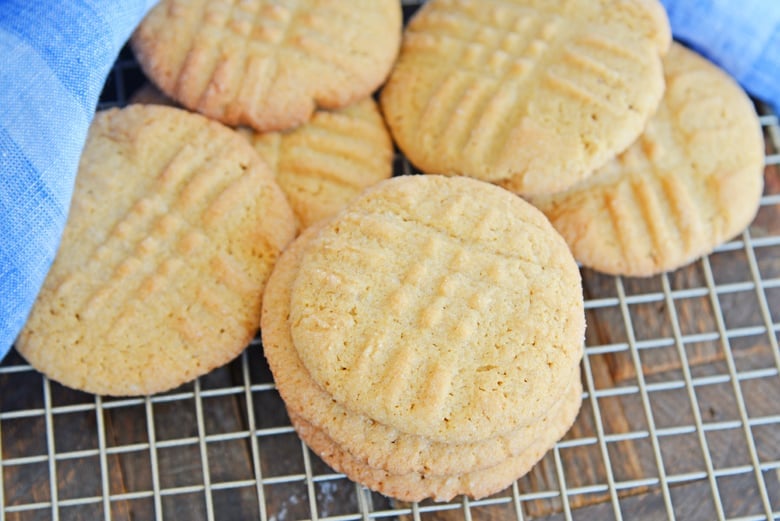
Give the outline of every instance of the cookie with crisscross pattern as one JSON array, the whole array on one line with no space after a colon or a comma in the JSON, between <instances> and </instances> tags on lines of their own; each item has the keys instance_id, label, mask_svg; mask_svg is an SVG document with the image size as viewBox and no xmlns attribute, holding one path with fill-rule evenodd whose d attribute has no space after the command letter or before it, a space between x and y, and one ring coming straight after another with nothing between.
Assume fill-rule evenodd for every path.
<instances>
[{"instance_id":1,"label":"cookie with crisscross pattern","mask_svg":"<svg viewBox=\"0 0 780 521\"><path fill-rule=\"evenodd\" d=\"M424 173L465 175L496 183L524 195L552 193L566 188L589 175L636 140L659 102L664 89L661 58L670 44L669 24L662 6L655 0L430 0L418 11L405 30L400 56L382 93L381 102L389 126L401 150Z\"/></svg>"},{"instance_id":2,"label":"cookie with crisscross pattern","mask_svg":"<svg viewBox=\"0 0 780 521\"><path fill-rule=\"evenodd\" d=\"M712 250L715 246L739 233L751 222L759 207L763 184L764 145L761 127L751 101L733 79L705 59L676 43L664 60L667 90L657 112L638 141L588 179L560 194L532 199L548 216L567 241L577 259L587 266L611 274L646 276L675 269Z\"/></svg>"},{"instance_id":3,"label":"cookie with crisscross pattern","mask_svg":"<svg viewBox=\"0 0 780 521\"><path fill-rule=\"evenodd\" d=\"M397 54L401 30L401 9L398 0L279 0L162 0L146 17L133 36L133 47L144 72L167 94L189 109L196 110L230 125L247 125L261 131L279 130L296 126L308 120L316 107L331 108L343 107L368 96L383 82Z\"/></svg>"},{"instance_id":4,"label":"cookie with crisscross pattern","mask_svg":"<svg viewBox=\"0 0 780 521\"><path fill-rule=\"evenodd\" d=\"M266 287L261 324L264 349L278 389L298 433L327 463L368 487L396 498L446 500L460 493L479 498L505 487L523 474L565 433L578 413L582 396L578 367L582 354L584 318L579 272L563 242L540 212L503 188L465 177L407 176L384 181L363 193L332 218L307 229L281 256Z\"/></svg>"},{"instance_id":5,"label":"cookie with crisscross pattern","mask_svg":"<svg viewBox=\"0 0 780 521\"><path fill-rule=\"evenodd\" d=\"M420 435L440 442L466 442L503 434L538 420L561 395L582 355L584 316L580 274L566 245L539 211L504 189L466 177L404 176L385 181L371 188L330 221L311 239L292 287L289 318L293 343L311 378L346 407L406 433Z\"/></svg>"},{"instance_id":6,"label":"cookie with crisscross pattern","mask_svg":"<svg viewBox=\"0 0 780 521\"><path fill-rule=\"evenodd\" d=\"M279 254L295 234L294 217L281 189L251 146L231 129L200 115L168 107L135 105L96 114L81 160L68 219L57 256L16 345L22 355L38 370L67 386L99 394L118 395L150 394L175 387L230 361L241 352L258 330L263 287Z\"/></svg>"},{"instance_id":7,"label":"cookie with crisscross pattern","mask_svg":"<svg viewBox=\"0 0 780 521\"><path fill-rule=\"evenodd\" d=\"M429 478L461 474L466 469L474 471L491 467L525 452L529 445L546 434L550 423L561 417L570 421L579 408L581 389L579 385L579 367L575 367L567 380L571 382L565 390L551 390L551 394L561 391L561 395L545 414L543 419L505 434L468 443L447 443L437 442L423 436L411 435L349 410L312 379L297 353L291 337L291 325L289 321L292 284L298 274L303 253L309 241L317 232L317 225L306 230L285 251L276 265L265 292L262 320L263 348L278 390L289 412L319 429L334 443L350 454L351 458L369 467L383 469L393 475L418 474Z\"/></svg>"}]
</instances>

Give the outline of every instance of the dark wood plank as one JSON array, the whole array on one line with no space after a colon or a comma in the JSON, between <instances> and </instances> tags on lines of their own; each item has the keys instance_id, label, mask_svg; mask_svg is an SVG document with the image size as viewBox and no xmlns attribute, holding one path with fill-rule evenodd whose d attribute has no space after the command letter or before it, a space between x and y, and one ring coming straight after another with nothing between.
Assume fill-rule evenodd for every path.
<instances>
[{"instance_id":1,"label":"dark wood plank","mask_svg":"<svg viewBox=\"0 0 780 521\"><path fill-rule=\"evenodd\" d=\"M51 499L48 462L2 466L3 480L4 504L10 506L19 506L32 503L47 502ZM6 460L47 455L47 448L44 415L37 415L30 417L0 421L0 458ZM25 371L16 373L0 373L0 412L12 413L33 409L43 409L44 403L42 377L34 371ZM6 514L6 521L39 520L51 519L51 509L46 508L38 510ZM24 360L13 350L7 356L3 365L9 367L24 364Z\"/></svg>"}]
</instances>

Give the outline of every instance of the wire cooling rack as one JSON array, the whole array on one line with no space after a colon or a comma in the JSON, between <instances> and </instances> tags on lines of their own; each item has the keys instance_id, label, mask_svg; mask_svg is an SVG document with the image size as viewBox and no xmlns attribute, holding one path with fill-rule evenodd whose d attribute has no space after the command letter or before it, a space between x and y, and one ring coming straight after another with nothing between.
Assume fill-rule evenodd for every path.
<instances>
[{"instance_id":1,"label":"wire cooling rack","mask_svg":"<svg viewBox=\"0 0 780 521\"><path fill-rule=\"evenodd\" d=\"M585 393L582 411L570 433L526 476L504 492L479 501L461 498L449 503L399 503L361 488L326 466L301 443L291 427L264 361L259 340L252 343L238 360L172 392L144 398L110 399L69 390L35 372L13 351L0 365L0 521L41 520L244 520L283 521L305 519L335 520L566 519L716 519L763 520L780 518L780 355L777 348L780 314L780 126L776 115L761 107L767 146L766 188L758 215L748 230L703 259L673 273L647 279L614 278L583 270L588 330L582 371ZM126 104L129 95L145 81L131 53L125 49L116 63L104 90L100 108ZM413 173L413 167L401 156L396 158L396 174ZM407 17L420 2L411 0L404 4Z\"/></svg>"}]
</instances>

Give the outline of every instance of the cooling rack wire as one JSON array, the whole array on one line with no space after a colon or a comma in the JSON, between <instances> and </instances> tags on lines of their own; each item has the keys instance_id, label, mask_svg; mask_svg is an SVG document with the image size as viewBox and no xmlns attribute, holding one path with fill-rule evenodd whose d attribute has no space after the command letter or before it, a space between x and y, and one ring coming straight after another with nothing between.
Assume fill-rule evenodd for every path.
<instances>
[{"instance_id":1,"label":"cooling rack wire","mask_svg":"<svg viewBox=\"0 0 780 521\"><path fill-rule=\"evenodd\" d=\"M609 277L583 269L588 329L582 375L585 391L583 408L573 430L526 476L502 493L478 501L459 498L449 503L399 503L361 488L326 466L300 442L289 423L256 339L235 362L175 391L144 398L112 399L71 391L41 376L13 352L0 364L0 521L45 520L244 520L283 521L304 519L341 521L379 519L405 520L650 519L722 519L751 521L780 519L780 257L780 126L777 115L759 107L767 144L765 190L758 216L747 231L690 266L666 275L641 280ZM105 87L100 107L121 106L145 79L127 48L117 61ZM398 175L415 172L400 155L394 164ZM406 0L404 7L408 15L420 1Z\"/></svg>"}]
</instances>

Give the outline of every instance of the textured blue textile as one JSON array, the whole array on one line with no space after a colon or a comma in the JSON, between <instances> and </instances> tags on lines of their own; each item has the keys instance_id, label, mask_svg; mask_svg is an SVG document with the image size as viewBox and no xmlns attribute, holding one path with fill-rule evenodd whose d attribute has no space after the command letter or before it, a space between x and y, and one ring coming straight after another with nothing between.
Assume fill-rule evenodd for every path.
<instances>
[{"instance_id":1,"label":"textured blue textile","mask_svg":"<svg viewBox=\"0 0 780 521\"><path fill-rule=\"evenodd\" d=\"M667 10L674 37L694 48L730 73L752 95L772 105L776 111L780 110L780 0L661 0Z\"/></svg>"},{"instance_id":2,"label":"textured blue textile","mask_svg":"<svg viewBox=\"0 0 780 521\"><path fill-rule=\"evenodd\" d=\"M134 28L155 0L0 0L0 359L7 352L23 324L55 254L66 216L79 156L104 81L116 56ZM750 93L780 107L780 0L662 0L669 13L674 36L693 46L735 76Z\"/></svg>"},{"instance_id":3,"label":"textured blue textile","mask_svg":"<svg viewBox=\"0 0 780 521\"><path fill-rule=\"evenodd\" d=\"M67 213L79 157L98 98L107 75L119 51L154 0L0 0L0 359L7 352L23 324L55 254Z\"/></svg>"}]
</instances>

